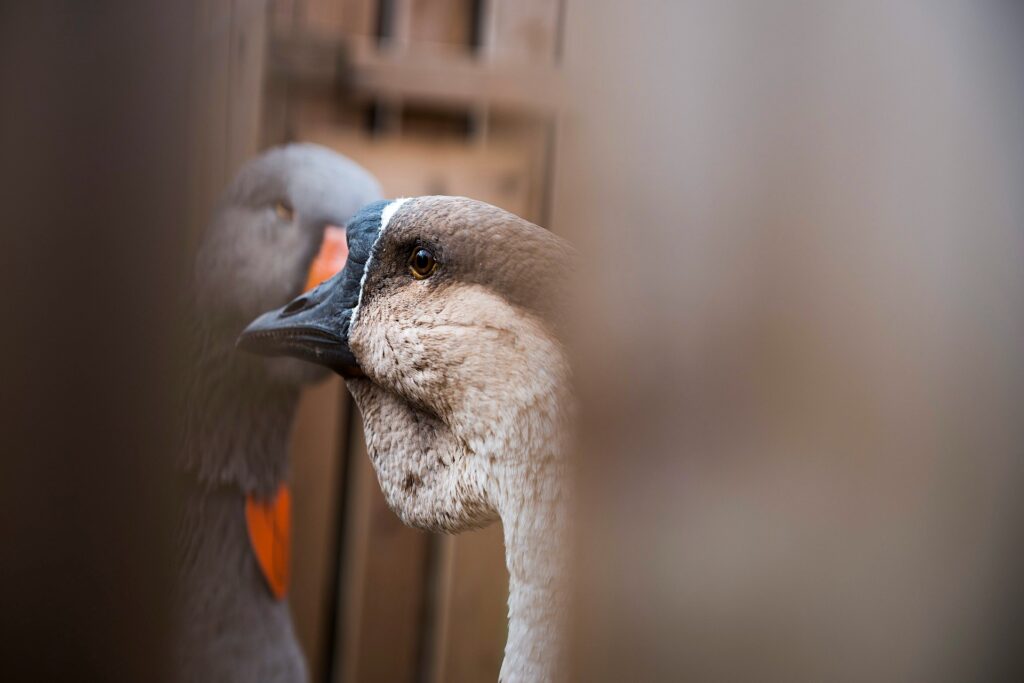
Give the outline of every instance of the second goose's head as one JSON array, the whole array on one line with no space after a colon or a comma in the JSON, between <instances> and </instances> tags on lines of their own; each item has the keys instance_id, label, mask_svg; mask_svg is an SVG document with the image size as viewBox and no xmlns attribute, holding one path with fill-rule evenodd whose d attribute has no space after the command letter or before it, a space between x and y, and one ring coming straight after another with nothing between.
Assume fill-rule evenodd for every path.
<instances>
[{"instance_id":1,"label":"second goose's head","mask_svg":"<svg viewBox=\"0 0 1024 683\"><path fill-rule=\"evenodd\" d=\"M196 318L215 358L233 358L233 343L244 326L262 311L287 303L306 288L315 259L335 233L363 206L381 195L376 180L358 164L324 147L311 144L292 144L271 149L245 164L222 195L212 220L203 234L197 255L193 292ZM271 363L247 363L245 367L259 371L264 378L294 385L316 375L299 363L278 360Z\"/></svg>"},{"instance_id":2,"label":"second goose's head","mask_svg":"<svg viewBox=\"0 0 1024 683\"><path fill-rule=\"evenodd\" d=\"M344 271L284 307L260 316L242 335L239 346L261 354L294 356L329 367L345 377L363 416L369 453L390 506L407 523L427 529L453 531L482 525L525 501L517 499L530 487L519 486L559 458L561 421L567 408L568 368L556 331L561 286L571 259L571 248L550 232L486 203L458 197L421 197L373 203L365 208L347 224L349 258Z\"/></svg>"}]
</instances>

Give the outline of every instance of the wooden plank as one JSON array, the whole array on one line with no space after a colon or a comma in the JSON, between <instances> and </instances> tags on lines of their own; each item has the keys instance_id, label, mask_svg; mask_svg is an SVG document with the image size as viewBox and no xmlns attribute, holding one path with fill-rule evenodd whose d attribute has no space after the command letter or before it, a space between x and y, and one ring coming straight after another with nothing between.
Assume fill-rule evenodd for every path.
<instances>
[{"instance_id":1,"label":"wooden plank","mask_svg":"<svg viewBox=\"0 0 1024 683\"><path fill-rule=\"evenodd\" d=\"M299 138L325 145L347 155L364 166L380 180L387 196L411 196L427 194L457 194L474 197L521 215L532 215L530 188L527 179L530 166L529 152L514 145L469 145L454 141L439 142L399 139L372 139L324 127L299 130Z\"/></svg>"},{"instance_id":2,"label":"wooden plank","mask_svg":"<svg viewBox=\"0 0 1024 683\"><path fill-rule=\"evenodd\" d=\"M421 625L425 600L425 576L429 537L426 533L406 527L387 506L366 453L361 426L357 427L350 442L349 482L347 488L345 547L343 551L343 591L340 603L340 627L335 653L338 662L333 679L336 683L358 681L412 682L416 680L420 655Z\"/></svg>"},{"instance_id":3,"label":"wooden plank","mask_svg":"<svg viewBox=\"0 0 1024 683\"><path fill-rule=\"evenodd\" d=\"M193 71L197 76L193 81L193 104L190 153L189 196L189 221L191 243L197 243L199 234L208 222L213 207L227 180L226 167L226 142L225 129L228 121L229 43L231 8L229 4L212 0L197 2L196 32L197 40Z\"/></svg>"},{"instance_id":4,"label":"wooden plank","mask_svg":"<svg viewBox=\"0 0 1024 683\"><path fill-rule=\"evenodd\" d=\"M438 683L471 683L497 680L507 637L507 612L508 576L505 561L502 527L497 523L485 529L443 538L441 542L446 557L437 585L438 618L435 624L438 633L434 638L434 666L432 680Z\"/></svg>"},{"instance_id":5,"label":"wooden plank","mask_svg":"<svg viewBox=\"0 0 1024 683\"><path fill-rule=\"evenodd\" d=\"M304 0L300 11L301 17L299 21L303 29L318 35L338 37L344 33L344 20L343 3L336 0Z\"/></svg>"},{"instance_id":6,"label":"wooden plank","mask_svg":"<svg viewBox=\"0 0 1024 683\"><path fill-rule=\"evenodd\" d=\"M359 658L356 681L416 681L419 663L422 621L426 590L425 575L429 538L427 533L406 527L387 506L367 459L362 459L371 474L368 480L370 511L370 540L364 592L365 606L362 614Z\"/></svg>"},{"instance_id":7,"label":"wooden plank","mask_svg":"<svg viewBox=\"0 0 1024 683\"><path fill-rule=\"evenodd\" d=\"M360 36L366 38L375 37L377 30L379 0L294 0L300 3L297 22L303 30L323 38L329 37L338 38L345 36Z\"/></svg>"},{"instance_id":8,"label":"wooden plank","mask_svg":"<svg viewBox=\"0 0 1024 683\"><path fill-rule=\"evenodd\" d=\"M350 36L374 37L377 32L377 27L379 4L382 0L337 0L341 7L341 27L344 34Z\"/></svg>"},{"instance_id":9,"label":"wooden plank","mask_svg":"<svg viewBox=\"0 0 1024 683\"><path fill-rule=\"evenodd\" d=\"M459 46L437 44L427 52L416 52L395 44L380 50L375 39L354 37L345 42L345 53L349 58L343 80L356 98L430 103L471 108L484 107L547 115L559 113L564 98L561 72L548 64L488 62L468 53ZM333 89L342 79L337 60L320 59L313 63L304 63L298 56L282 54L279 61L285 72L281 75L309 84ZM329 43L313 34L298 34L298 46L319 45L324 54L335 52L342 47L340 42Z\"/></svg>"},{"instance_id":10,"label":"wooden plank","mask_svg":"<svg viewBox=\"0 0 1024 683\"><path fill-rule=\"evenodd\" d=\"M488 46L485 52L496 62L514 63L553 64L559 34L560 6L561 0L491 0L491 27L493 43Z\"/></svg>"},{"instance_id":11,"label":"wooden plank","mask_svg":"<svg viewBox=\"0 0 1024 683\"><path fill-rule=\"evenodd\" d=\"M413 29L413 17L412 6L413 0L387 0L390 7L390 15L387 25L382 27L382 36L383 40L380 49L394 54L405 52L410 40Z\"/></svg>"},{"instance_id":12,"label":"wooden plank","mask_svg":"<svg viewBox=\"0 0 1024 683\"><path fill-rule=\"evenodd\" d=\"M367 555L369 551L368 517L369 513L367 501L368 493L366 468L356 464L366 458L364 435L359 423L349 425L351 429L347 449L348 467L343 506L344 537L340 560L340 583L339 602L336 608L338 629L335 635L334 652L333 683L355 682L358 669L358 655L361 632L361 617L364 603L363 596L366 579Z\"/></svg>"},{"instance_id":13,"label":"wooden plank","mask_svg":"<svg viewBox=\"0 0 1024 683\"><path fill-rule=\"evenodd\" d=\"M274 100L267 103L272 129L266 131L265 141L281 142L293 139L298 120L314 120L358 127L362 112L348 102L348 73L339 71L348 61L348 41L354 38L372 46L377 44L378 0L293 0L298 3L292 30L275 33L271 49L273 76L271 83Z\"/></svg>"},{"instance_id":14,"label":"wooden plank","mask_svg":"<svg viewBox=\"0 0 1024 683\"><path fill-rule=\"evenodd\" d=\"M267 38L267 0L232 0L233 12L229 43L229 88L226 160L227 176L231 177L243 163L259 150L265 58Z\"/></svg>"},{"instance_id":15,"label":"wooden plank","mask_svg":"<svg viewBox=\"0 0 1024 683\"><path fill-rule=\"evenodd\" d=\"M446 666L446 659L445 655L448 650L449 623L451 616L451 585L454 550L454 536L446 535L437 535L432 538L431 555L431 564L428 568L428 611L425 621L423 637L422 680L431 683L442 681Z\"/></svg>"},{"instance_id":16,"label":"wooden plank","mask_svg":"<svg viewBox=\"0 0 1024 683\"><path fill-rule=\"evenodd\" d=\"M180 605L175 583L184 478L177 467L182 423L177 396L185 385L177 371L190 367L182 324L184 275L193 269L184 245L189 169L187 150L192 51L198 41L191 2L140 0L129 2L4 2L0 11L0 149L0 182L4 211L2 235L4 335L0 345L0 435L0 535L3 558L0 580L0 634L4 681L173 681L172 645L177 634L170 616ZM113 313L117 320L100 324L100 316Z\"/></svg>"},{"instance_id":17,"label":"wooden plank","mask_svg":"<svg viewBox=\"0 0 1024 683\"><path fill-rule=\"evenodd\" d=\"M347 425L344 419L350 399L340 378L334 376L304 391L297 412L290 447L293 506L293 567L290 591L290 604L298 638L307 657L311 680L322 680L327 659L329 613L335 589L336 541L341 509L342 479L342 445L347 443Z\"/></svg>"},{"instance_id":18,"label":"wooden plank","mask_svg":"<svg viewBox=\"0 0 1024 683\"><path fill-rule=\"evenodd\" d=\"M527 219L549 228L545 207L551 180L552 162L551 153L554 136L555 117L544 117L524 116L502 112L490 113L489 139L488 144L503 147L507 146L520 149L528 162L525 177L528 209L521 215Z\"/></svg>"},{"instance_id":19,"label":"wooden plank","mask_svg":"<svg viewBox=\"0 0 1024 683\"><path fill-rule=\"evenodd\" d=\"M407 99L467 106L488 106L545 113L556 112L560 109L563 88L560 73L550 65L537 63L507 64L498 62L493 64L482 62L471 55L447 53L426 56L420 55L391 54L377 50L375 46L365 41L353 41L351 47L352 66L351 83L354 90L365 95L399 97Z\"/></svg>"},{"instance_id":20,"label":"wooden plank","mask_svg":"<svg viewBox=\"0 0 1024 683\"><path fill-rule=\"evenodd\" d=\"M440 46L454 47L461 51L470 51L473 28L472 24L473 0L410 0L410 31L408 36L409 50L416 53L425 52Z\"/></svg>"},{"instance_id":21,"label":"wooden plank","mask_svg":"<svg viewBox=\"0 0 1024 683\"><path fill-rule=\"evenodd\" d=\"M301 0L270 0L270 32L277 34L288 33L295 29L302 8L302 4Z\"/></svg>"}]
</instances>

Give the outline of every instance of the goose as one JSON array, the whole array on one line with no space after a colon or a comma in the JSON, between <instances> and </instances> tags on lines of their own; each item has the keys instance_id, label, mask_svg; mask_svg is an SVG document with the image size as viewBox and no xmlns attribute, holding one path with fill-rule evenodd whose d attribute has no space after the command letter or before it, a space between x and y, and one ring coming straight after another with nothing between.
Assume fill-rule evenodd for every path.
<instances>
[{"instance_id":1,"label":"goose","mask_svg":"<svg viewBox=\"0 0 1024 683\"><path fill-rule=\"evenodd\" d=\"M175 661L177 681L228 682L272 681L294 683L307 680L306 667L282 592L287 576L274 552L281 547L257 545L254 530L266 531L281 516L287 516L289 500L281 490L288 467L287 444L301 386L329 375L329 371L290 359L262 359L235 352L234 339L252 317L268 307L281 305L302 291L318 250L365 204L381 195L376 181L357 164L325 148L308 144L294 144L269 150L245 165L227 188L199 245L194 272L191 370L186 399L184 441L180 459L182 515L178 531L179 556ZM270 547L270 556L259 556L263 547Z\"/></svg>"},{"instance_id":2,"label":"goose","mask_svg":"<svg viewBox=\"0 0 1024 683\"><path fill-rule=\"evenodd\" d=\"M502 521L509 578L509 631L499 679L507 683L558 679L567 599L565 585L569 511L566 456L573 405L568 359L559 335L565 279L574 260L572 247L550 232L495 206L463 197L430 196L376 202L365 207L347 225L349 256L345 268L331 279L283 307L260 316L239 336L239 347L257 354L292 356L325 366L343 376L363 418L369 456L389 506L408 525L432 531L454 533Z\"/></svg>"}]
</instances>

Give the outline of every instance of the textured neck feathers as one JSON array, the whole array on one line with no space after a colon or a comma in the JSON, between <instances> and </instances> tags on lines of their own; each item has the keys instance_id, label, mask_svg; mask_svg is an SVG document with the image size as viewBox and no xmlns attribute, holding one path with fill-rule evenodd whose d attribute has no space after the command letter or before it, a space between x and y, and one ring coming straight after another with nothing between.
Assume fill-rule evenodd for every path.
<instances>
[{"instance_id":1,"label":"textured neck feathers","mask_svg":"<svg viewBox=\"0 0 1024 683\"><path fill-rule=\"evenodd\" d=\"M551 462L519 477L523 484L516 497L506 503L501 516L505 534L505 557L509 572L509 634L500 679L504 683L559 680L567 604L565 585L568 541L567 511L569 507L563 484L566 480L561 463Z\"/></svg>"},{"instance_id":2,"label":"textured neck feathers","mask_svg":"<svg viewBox=\"0 0 1024 683\"><path fill-rule=\"evenodd\" d=\"M510 576L509 633L500 679L506 683L555 680L561 652L566 600L563 584L568 553L567 512L570 508L566 472L567 408L570 404L566 365L558 344L548 343L534 349L543 362L534 364L533 382L496 390L496 401L479 392L474 398L452 397L443 418L368 380L350 380L346 383L363 415L369 455L389 505L408 524L430 530L453 532L484 525L500 516L505 532L506 561Z\"/></svg>"},{"instance_id":3,"label":"textured neck feathers","mask_svg":"<svg viewBox=\"0 0 1024 683\"><path fill-rule=\"evenodd\" d=\"M554 391L542 395L510 425L510 442L523 445L526 449L521 456L500 461L496 478L499 483L496 501L503 526L509 577L509 632L500 678L503 683L556 680L561 659L568 596L564 584L569 553L568 518L571 500L565 459L567 431L562 412L567 398Z\"/></svg>"}]
</instances>

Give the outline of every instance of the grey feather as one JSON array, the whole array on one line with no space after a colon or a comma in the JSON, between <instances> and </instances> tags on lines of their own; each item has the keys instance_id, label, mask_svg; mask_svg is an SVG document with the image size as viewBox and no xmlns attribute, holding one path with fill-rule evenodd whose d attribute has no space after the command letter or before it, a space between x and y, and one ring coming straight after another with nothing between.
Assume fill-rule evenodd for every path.
<instances>
[{"instance_id":1,"label":"grey feather","mask_svg":"<svg viewBox=\"0 0 1024 683\"><path fill-rule=\"evenodd\" d=\"M244 512L245 495L269 496L287 476L287 445L300 387L325 375L298 361L257 359L234 351L235 337L256 312L285 303L298 294L327 224L343 226L360 206L381 196L378 184L363 168L330 150L314 145L296 144L270 150L243 167L224 194L199 248L193 285L192 368L186 406L186 425L180 467L184 475L183 507L179 535L179 571L176 657L178 681L297 682L307 680L306 666L291 623L287 602L274 599L264 581L248 541ZM277 204L293 211L290 221Z\"/></svg>"}]
</instances>

